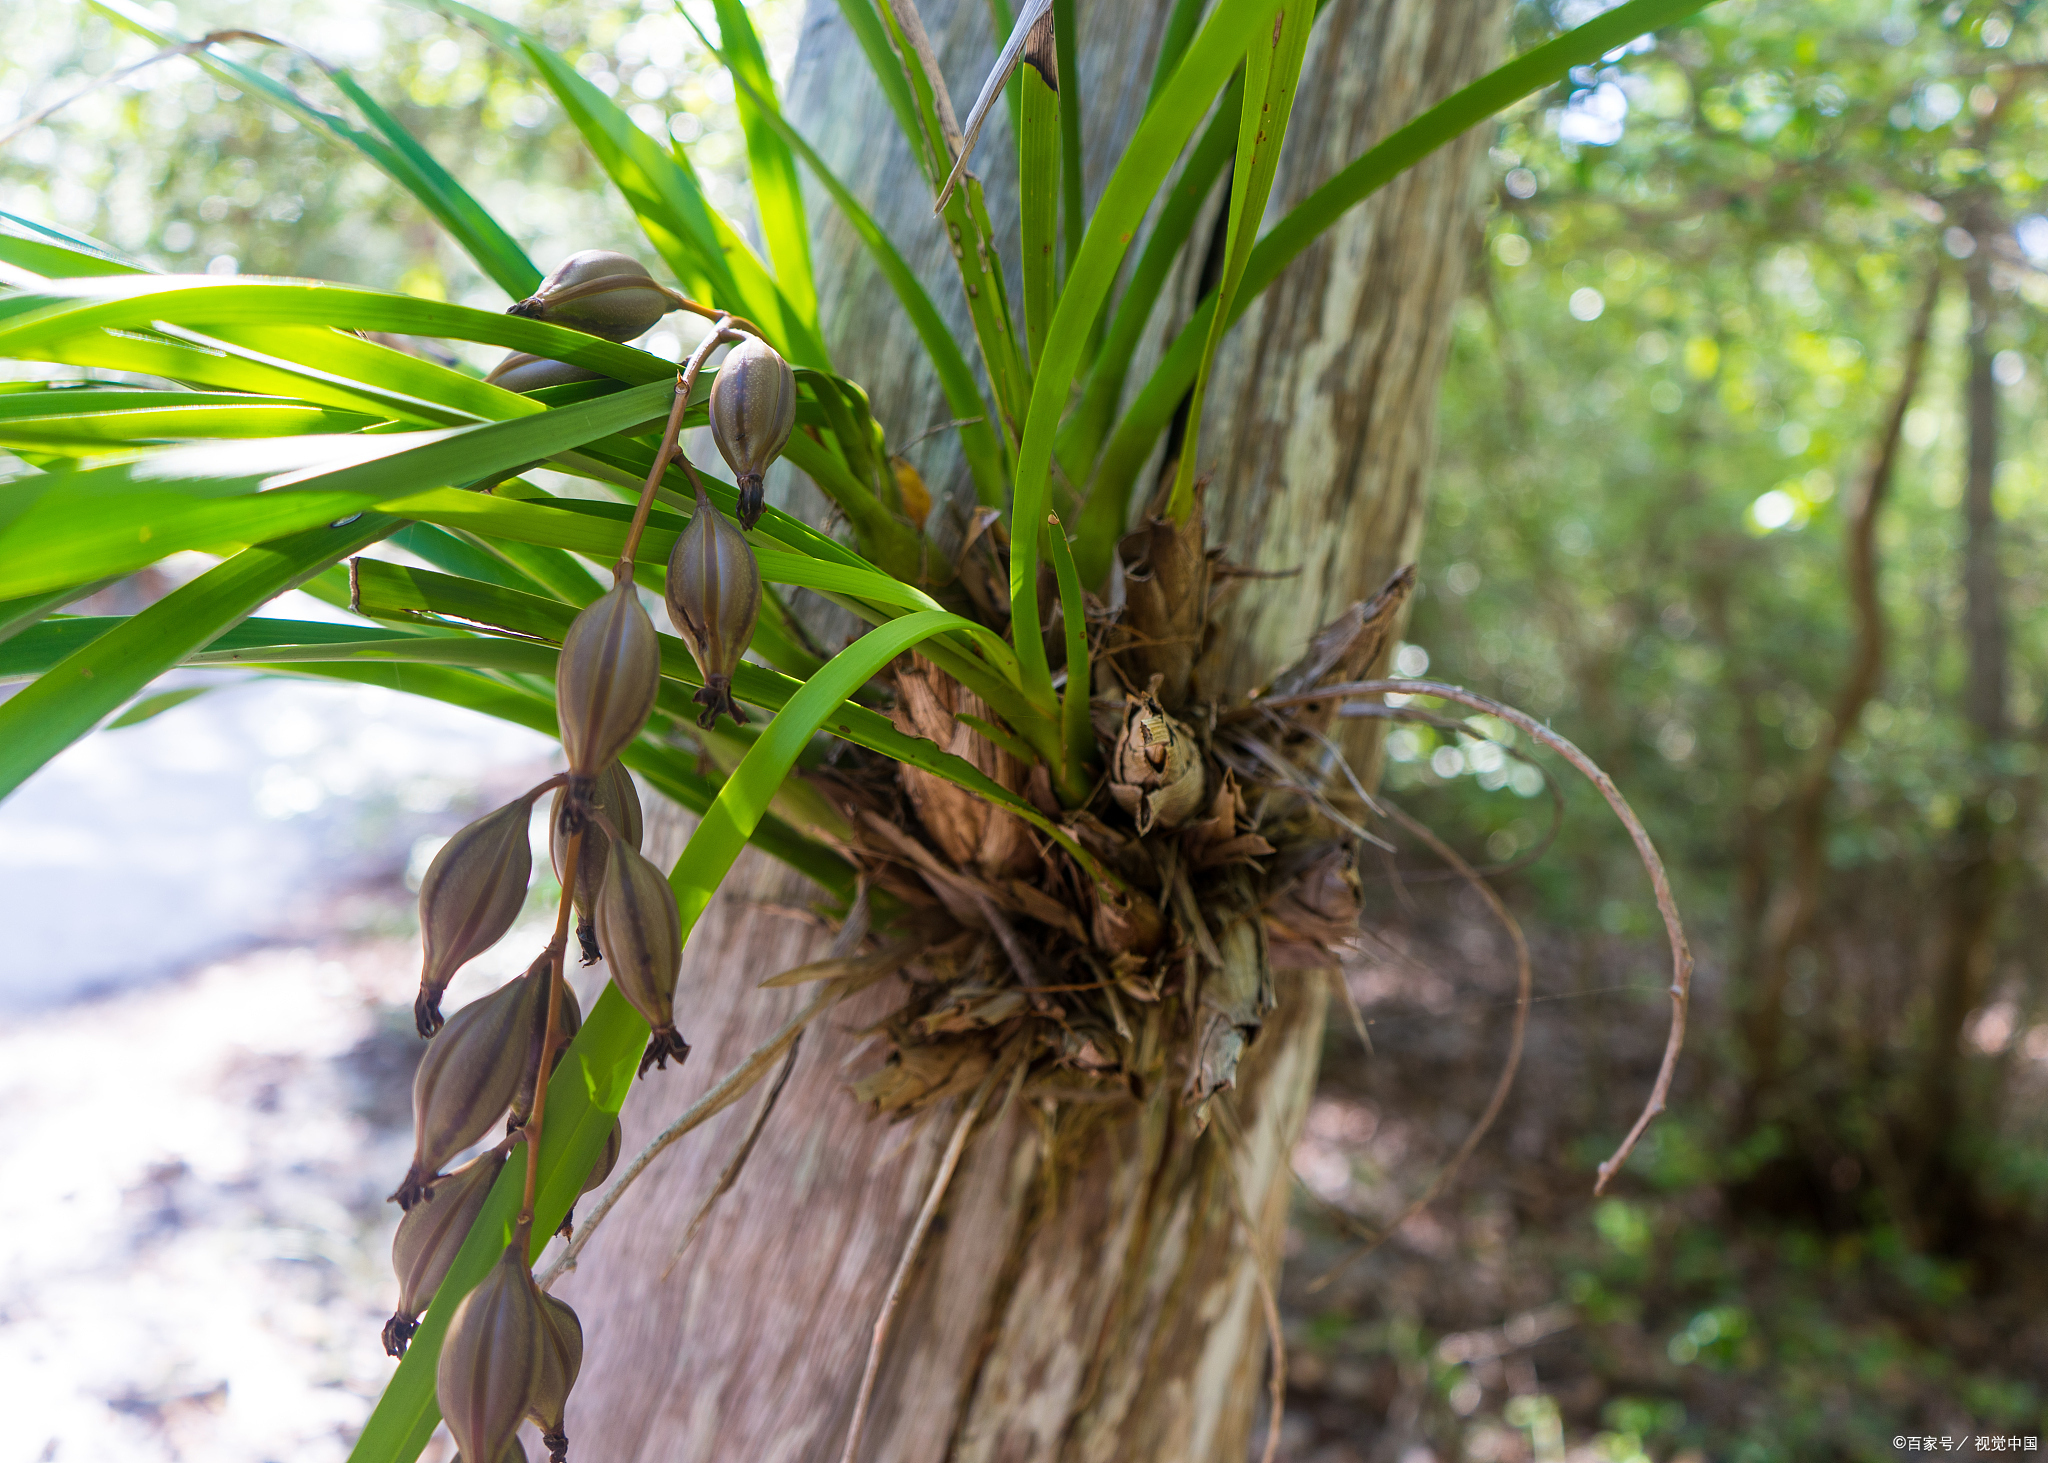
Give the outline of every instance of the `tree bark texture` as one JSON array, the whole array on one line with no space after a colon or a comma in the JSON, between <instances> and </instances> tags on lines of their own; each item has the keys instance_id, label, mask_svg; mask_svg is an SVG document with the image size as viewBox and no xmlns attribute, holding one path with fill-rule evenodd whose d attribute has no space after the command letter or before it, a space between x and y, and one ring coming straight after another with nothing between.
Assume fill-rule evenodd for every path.
<instances>
[{"instance_id":1,"label":"tree bark texture","mask_svg":"<svg viewBox=\"0 0 2048 1463\"><path fill-rule=\"evenodd\" d=\"M1171 1083L1144 1102L1062 1104L996 1092L919 1256L888 1342L861 1458L879 1463L1239 1460L1266 1386L1258 1270L1274 1274L1291 1186L1289 1160L1313 1086L1323 1030L1322 977L1282 971L1280 1004L1251 1048L1225 1114L1197 1137ZM578 1454L617 1463L836 1459L879 1306L954 1123L955 1106L899 1125L871 1119L846 1090L883 1055L864 1030L901 1000L891 980L814 1022L783 1095L746 1167L687 1253L670 1264L677 1239L748 1125L751 1097L675 1146L633 1187L559 1291L582 1315L589 1349L568 1418ZM1219 360L1198 461L1209 487L1210 534L1232 562L1297 574L1252 584L1230 608L1204 690L1242 690L1293 660L1316 628L1412 557L1419 539L1437 385L1472 234L1475 133L1389 186L1307 254L1238 325ZM1317 26L1275 195L1288 207L1352 156L1494 64L1503 31L1503 0L1335 0ZM820 957L829 937L800 913L813 888L749 853L692 937L676 1005L694 1054L681 1074L650 1074L624 1110L630 1154L795 1011L805 991L755 989L761 978ZM834 4L813 0L789 91L791 112L898 242L964 340L971 338L930 196ZM814 198L821 297L836 365L867 386L892 441L905 442L948 416L908 324L846 225ZM1079 49L1090 201L1138 118L1167 0L1081 0ZM922 13L956 99L972 97L998 44L980 0L927 0ZM999 105L976 153L999 238L1014 238L1014 147ZM938 497L963 479L949 434L913 451ZM1160 312L1185 317L1192 280Z\"/></svg>"}]
</instances>

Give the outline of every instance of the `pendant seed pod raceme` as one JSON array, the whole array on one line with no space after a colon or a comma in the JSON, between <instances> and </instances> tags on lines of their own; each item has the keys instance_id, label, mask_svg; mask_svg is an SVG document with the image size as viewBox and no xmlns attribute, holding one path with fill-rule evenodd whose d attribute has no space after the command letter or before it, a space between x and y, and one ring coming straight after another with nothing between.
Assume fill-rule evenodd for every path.
<instances>
[{"instance_id":1,"label":"pendant seed pod raceme","mask_svg":"<svg viewBox=\"0 0 2048 1463\"><path fill-rule=\"evenodd\" d=\"M510 1107L525 1075L533 1042L531 1033L547 993L552 959L544 953L525 974L454 1014L428 1048L413 1079L416 1145L412 1166L391 1198L407 1210L429 1195L444 1164L484 1135Z\"/></svg>"},{"instance_id":2,"label":"pendant seed pod raceme","mask_svg":"<svg viewBox=\"0 0 2048 1463\"><path fill-rule=\"evenodd\" d=\"M590 965L600 958L593 920L595 902L602 885L611 837L594 817L585 818L574 899L578 919L577 932L583 964ZM636 787L626 768L615 762L598 775L587 800L592 811L601 815L636 849L641 846L644 818ZM550 858L559 882L564 869L569 832L567 788L557 790L552 804L550 826Z\"/></svg>"},{"instance_id":3,"label":"pendant seed pod raceme","mask_svg":"<svg viewBox=\"0 0 2048 1463\"><path fill-rule=\"evenodd\" d=\"M506 1162L505 1152L492 1148L447 1176L424 1203L413 1206L400 1221L392 1246L392 1263L400 1285L400 1298L394 1313L383 1329L383 1342L388 1355L401 1358L423 1312L431 1302Z\"/></svg>"},{"instance_id":4,"label":"pendant seed pod raceme","mask_svg":"<svg viewBox=\"0 0 2048 1463\"><path fill-rule=\"evenodd\" d=\"M705 681L694 697L704 707L698 726L709 730L722 710L737 723L746 720L731 694L731 678L752 640L761 601L761 580L757 562L744 534L722 516L699 485L695 513L675 544L668 563L665 592L672 619L690 647Z\"/></svg>"},{"instance_id":5,"label":"pendant seed pod raceme","mask_svg":"<svg viewBox=\"0 0 2048 1463\"><path fill-rule=\"evenodd\" d=\"M617 342L626 342L646 332L675 306L669 292L656 283L642 264L626 255L607 250L585 250L564 259L533 294L509 307L506 313L580 331Z\"/></svg>"},{"instance_id":6,"label":"pendant seed pod raceme","mask_svg":"<svg viewBox=\"0 0 2048 1463\"><path fill-rule=\"evenodd\" d=\"M623 578L607 593L580 612L565 636L557 667L557 699L561 738L573 777L592 779L638 736L654 706L660 680L659 638L630 578Z\"/></svg>"},{"instance_id":7,"label":"pendant seed pod raceme","mask_svg":"<svg viewBox=\"0 0 2048 1463\"><path fill-rule=\"evenodd\" d=\"M567 1303L541 1292L543 1335L541 1380L527 1414L541 1429L552 1463L566 1463L568 1441L563 1422L567 1399L579 1374L583 1353L583 1334L578 1316Z\"/></svg>"},{"instance_id":8,"label":"pendant seed pod raceme","mask_svg":"<svg viewBox=\"0 0 2048 1463\"><path fill-rule=\"evenodd\" d=\"M495 944L510 928L524 900L532 861L527 829L534 797L528 794L464 827L438 851L420 885L419 909L424 951L420 993L416 1003L416 1023L422 1036L431 1036L443 1024L438 1002L457 968Z\"/></svg>"},{"instance_id":9,"label":"pendant seed pod raceme","mask_svg":"<svg viewBox=\"0 0 2048 1463\"><path fill-rule=\"evenodd\" d=\"M763 511L763 473L783 450L793 430L796 390L793 371L785 360L763 340L749 336L728 353L716 374L709 398L709 416L715 443L735 476L739 490L738 516L741 528L751 530Z\"/></svg>"},{"instance_id":10,"label":"pendant seed pod raceme","mask_svg":"<svg viewBox=\"0 0 2048 1463\"><path fill-rule=\"evenodd\" d=\"M665 1068L668 1057L684 1060L690 1049L674 1026L673 1003L682 952L680 917L672 889L659 869L635 850L615 846L595 913L598 933L619 992L654 1029L638 1070L643 1075L650 1065Z\"/></svg>"},{"instance_id":11,"label":"pendant seed pod raceme","mask_svg":"<svg viewBox=\"0 0 2048 1463\"><path fill-rule=\"evenodd\" d=\"M500 1458L531 1407L542 1382L546 1341L542 1298L526 1262L523 1236L508 1246L499 1260L456 1309L444 1339L436 1371L437 1400L463 1458Z\"/></svg>"}]
</instances>

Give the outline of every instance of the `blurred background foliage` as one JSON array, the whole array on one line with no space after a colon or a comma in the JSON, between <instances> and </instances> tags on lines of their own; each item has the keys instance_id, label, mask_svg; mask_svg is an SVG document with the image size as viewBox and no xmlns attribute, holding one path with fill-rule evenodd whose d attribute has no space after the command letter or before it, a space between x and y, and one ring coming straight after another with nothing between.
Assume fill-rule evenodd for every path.
<instances>
[{"instance_id":1,"label":"blurred background foliage","mask_svg":"<svg viewBox=\"0 0 2048 1463\"><path fill-rule=\"evenodd\" d=\"M1620 782L1670 859L1701 960L1693 1043L1673 1109L1613 1198L1592 1203L1589 1177L1653 1071L1665 1008L1653 920L1632 851L1582 787L1554 843L1542 778L1489 742L1409 725L1388 742L1389 790L1497 876L1537 948L1541 1013L1515 1110L1444 1201L1442 1245L1413 1228L1330 1291L1290 1272L1295 1458L1790 1459L1893 1457L1897 1435L2042 1435L2048 1358L2048 851L2039 810L2048 716L2048 328L2048 12L2030 0L1725 0L1678 33L1629 47L1502 119L1444 395L1422 595L1397 668L1469 684L1552 721ZM414 204L371 166L173 58L83 97L0 150L0 208L88 232L163 269L324 276L493 308L504 302ZM292 0L250 12L227 2L157 10L187 34L253 23L355 73L546 264L578 247L634 248L635 232L553 107L512 63L428 10ZM1306 1155L1342 1148L1300 1221L1308 1254L1335 1257L1345 1224L1397 1216L1499 1056L1499 983L1457 974L1488 959L1482 907L1405 866L1373 886L1404 956L1451 979L1364 993L1380 1037L1371 1060L1337 1030ZM651 132L683 142L729 212L746 212L729 86L669 6L542 2L495 8L544 34ZM0 127L149 52L146 44L71 6L14 11L0 60ZM322 108L347 107L304 52L231 43ZM1523 0L1515 49L1604 8L1594 0ZM752 6L778 72L794 50L799 2ZM1389 1157L1372 1139L1405 1112L1425 1136ZM1430 1012L1454 1034L1404 1038Z\"/></svg>"}]
</instances>

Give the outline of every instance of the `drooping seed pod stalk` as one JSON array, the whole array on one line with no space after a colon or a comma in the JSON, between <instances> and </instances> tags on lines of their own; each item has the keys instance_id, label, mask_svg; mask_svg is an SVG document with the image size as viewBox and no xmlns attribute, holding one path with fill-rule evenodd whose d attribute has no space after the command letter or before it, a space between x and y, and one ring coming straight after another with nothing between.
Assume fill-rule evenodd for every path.
<instances>
[{"instance_id":1,"label":"drooping seed pod stalk","mask_svg":"<svg viewBox=\"0 0 2048 1463\"><path fill-rule=\"evenodd\" d=\"M709 400L710 424L718 449L735 475L739 492L738 515L742 529L751 529L763 511L763 474L785 447L793 429L796 394L794 374L787 362L767 343L750 335L728 353L714 378Z\"/></svg>"},{"instance_id":2,"label":"drooping seed pod stalk","mask_svg":"<svg viewBox=\"0 0 2048 1463\"><path fill-rule=\"evenodd\" d=\"M464 1459L500 1458L528 1413L541 1386L547 1342L542 1297L527 1266L524 1236L520 1235L456 1309L442 1344L436 1371L436 1392L441 1411Z\"/></svg>"},{"instance_id":3,"label":"drooping seed pod stalk","mask_svg":"<svg viewBox=\"0 0 2048 1463\"><path fill-rule=\"evenodd\" d=\"M533 1044L532 1031L543 1015L551 969L550 956L543 954L523 975L455 1013L428 1047L414 1079L415 1152L411 1168L391 1198L407 1210L428 1196L446 1163L481 1137L506 1113L521 1085Z\"/></svg>"},{"instance_id":4,"label":"drooping seed pod stalk","mask_svg":"<svg viewBox=\"0 0 2048 1463\"><path fill-rule=\"evenodd\" d=\"M593 911L606 866L610 837L596 817L585 818L573 902L579 920L576 929L584 965L593 964L602 955L595 934ZM588 806L637 849L641 846L644 818L637 790L629 773L616 761L599 774L587 799ZM563 788L554 795L550 823L550 856L558 881L563 877L570 829L568 792Z\"/></svg>"},{"instance_id":5,"label":"drooping seed pod stalk","mask_svg":"<svg viewBox=\"0 0 2048 1463\"><path fill-rule=\"evenodd\" d=\"M383 1342L388 1355L401 1358L423 1312L431 1302L506 1162L506 1153L494 1147L445 1177L430 1196L430 1202L413 1205L400 1221L392 1246L392 1265L400 1283L400 1297L394 1313L383 1329Z\"/></svg>"},{"instance_id":6,"label":"drooping seed pod stalk","mask_svg":"<svg viewBox=\"0 0 2048 1463\"><path fill-rule=\"evenodd\" d=\"M649 1022L653 1032L638 1069L643 1076L650 1065L665 1068L668 1056L684 1061L690 1048L674 1027L673 1002L682 954L680 915L672 890L659 869L635 850L615 845L597 907L596 926L615 983L623 997Z\"/></svg>"},{"instance_id":7,"label":"drooping seed pod stalk","mask_svg":"<svg viewBox=\"0 0 2048 1463\"><path fill-rule=\"evenodd\" d=\"M626 255L606 250L585 250L567 257L549 274L534 294L510 306L506 313L588 333L617 342L628 341L646 332L676 305L669 292L658 285L639 262Z\"/></svg>"},{"instance_id":8,"label":"drooping seed pod stalk","mask_svg":"<svg viewBox=\"0 0 2048 1463\"><path fill-rule=\"evenodd\" d=\"M605 379L602 374L584 367L523 352L509 352L485 378L486 382L513 392L524 393L548 387Z\"/></svg>"},{"instance_id":9,"label":"drooping seed pod stalk","mask_svg":"<svg viewBox=\"0 0 2048 1463\"><path fill-rule=\"evenodd\" d=\"M629 576L623 576L610 591L580 612L565 636L557 668L557 701L561 737L572 777L592 780L640 733L655 703L660 679L659 638Z\"/></svg>"},{"instance_id":10,"label":"drooping seed pod stalk","mask_svg":"<svg viewBox=\"0 0 2048 1463\"><path fill-rule=\"evenodd\" d=\"M541 1429L552 1463L566 1463L568 1443L564 1422L567 1398L578 1377L584 1349L582 1327L574 1310L566 1303L542 1291L541 1296L543 1335L541 1379L527 1414Z\"/></svg>"},{"instance_id":11,"label":"drooping seed pod stalk","mask_svg":"<svg viewBox=\"0 0 2048 1463\"><path fill-rule=\"evenodd\" d=\"M757 561L745 537L710 503L700 482L692 519L674 545L667 568L665 594L671 617L695 657L705 682L693 698L704 707L697 724L709 730L722 710L737 723L746 720L731 693L732 677L752 639L761 603L761 579Z\"/></svg>"},{"instance_id":12,"label":"drooping seed pod stalk","mask_svg":"<svg viewBox=\"0 0 2048 1463\"><path fill-rule=\"evenodd\" d=\"M416 1003L416 1024L422 1036L431 1036L443 1023L438 1002L451 978L464 963L493 946L509 929L523 903L532 863L528 827L535 795L528 794L468 825L447 842L432 860L420 886L419 909L423 943L422 985Z\"/></svg>"}]
</instances>

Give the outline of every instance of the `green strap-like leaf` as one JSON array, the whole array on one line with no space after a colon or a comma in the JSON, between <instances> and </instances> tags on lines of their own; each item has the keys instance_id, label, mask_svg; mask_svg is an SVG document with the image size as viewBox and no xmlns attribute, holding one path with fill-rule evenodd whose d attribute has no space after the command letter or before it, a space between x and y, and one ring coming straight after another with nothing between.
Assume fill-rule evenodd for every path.
<instances>
[{"instance_id":1,"label":"green strap-like leaf","mask_svg":"<svg viewBox=\"0 0 2048 1463\"><path fill-rule=\"evenodd\" d=\"M111 632L89 643L0 705L0 799L4 797L44 763L138 693L157 676L249 615L254 609L327 566L375 542L396 527L395 520L367 514L342 527L321 527L247 549L179 588ZM0 548L0 564L10 557Z\"/></svg>"},{"instance_id":2,"label":"green strap-like leaf","mask_svg":"<svg viewBox=\"0 0 2048 1463\"><path fill-rule=\"evenodd\" d=\"M319 108L298 93L262 72L204 48L190 53L198 63L230 85L263 98L300 121L355 147L428 209L492 279L514 299L526 297L539 283L542 275L507 232L403 128L342 69L323 67L329 77L355 104L375 131L366 132ZM165 47L184 44L187 39L159 27L151 13L128 0L87 0L91 6L126 28Z\"/></svg>"},{"instance_id":3,"label":"green strap-like leaf","mask_svg":"<svg viewBox=\"0 0 2048 1463\"><path fill-rule=\"evenodd\" d=\"M1036 701L1050 698L1050 680L1041 636L1037 578L1039 534L1047 506L1054 435L1078 370L1087 339L1135 231L1188 138L1231 75L1257 27L1271 19L1259 6L1241 4L1220 6L1207 21L1164 92L1143 119L1105 189L1059 300L1025 420L1014 493L1010 596L1026 695Z\"/></svg>"},{"instance_id":4,"label":"green strap-like leaf","mask_svg":"<svg viewBox=\"0 0 2048 1463\"><path fill-rule=\"evenodd\" d=\"M99 240L0 211L0 262L49 278L149 272L147 266L127 258Z\"/></svg>"},{"instance_id":5,"label":"green strap-like leaf","mask_svg":"<svg viewBox=\"0 0 2048 1463\"><path fill-rule=\"evenodd\" d=\"M1557 80L1573 67L1589 63L1638 36L1674 24L1704 8L1712 0L1630 0L1494 70L1416 118L1355 159L1280 220L1254 247L1224 323L1226 329L1285 267L1353 207L1433 151L1520 98ZM1091 498L1104 493L1124 503L1155 442L1199 372L1202 349L1216 315L1216 296L1207 297L1178 335L1124 415L1089 480ZM1082 568L1095 583L1108 568L1108 547L1092 535L1084 540Z\"/></svg>"},{"instance_id":6,"label":"green strap-like leaf","mask_svg":"<svg viewBox=\"0 0 2048 1463\"><path fill-rule=\"evenodd\" d=\"M1028 47L1016 75L1021 90L1019 148L1021 268L1027 359L1035 369L1040 360L1057 293L1058 224L1061 196L1062 154L1061 142L1062 98L1039 69Z\"/></svg>"},{"instance_id":7,"label":"green strap-like leaf","mask_svg":"<svg viewBox=\"0 0 2048 1463\"><path fill-rule=\"evenodd\" d=\"M1100 348L1090 366L1082 397L1059 429L1056 454L1062 463L1084 468L1093 462L1112 426L1130 367L1155 307L1205 203L1235 150L1243 93L1242 75L1234 78L1163 199L1138 260L1118 299ZM1099 576L1087 574L1088 552L1096 539L1105 538L1104 554L1123 530L1125 504L1118 502L1113 513L1106 513L1106 501L1091 493L1081 523L1081 543L1077 548L1089 583Z\"/></svg>"},{"instance_id":8,"label":"green strap-like leaf","mask_svg":"<svg viewBox=\"0 0 2048 1463\"><path fill-rule=\"evenodd\" d=\"M766 117L777 109L766 57L741 0L714 0L722 45L720 58L736 81L735 100L747 146L751 179L762 230L778 283L794 311L815 330L818 324L818 311L805 210L795 160L785 139Z\"/></svg>"},{"instance_id":9,"label":"green strap-like leaf","mask_svg":"<svg viewBox=\"0 0 2048 1463\"><path fill-rule=\"evenodd\" d=\"M992 506L1004 501L1007 483L1002 438L989 419L989 411L969 363L921 282L886 234L818 154L769 100L756 96L760 118L782 136L827 191L868 250L905 309L937 373L950 410L956 419L969 423L960 429L963 452L976 481L978 500ZM734 71L735 88L744 95L752 90L744 76ZM902 81L892 61L889 74ZM849 5L864 5L866 0L849 0ZM708 48L710 40L698 29Z\"/></svg>"},{"instance_id":10,"label":"green strap-like leaf","mask_svg":"<svg viewBox=\"0 0 2048 1463\"><path fill-rule=\"evenodd\" d=\"M1215 289L1220 308L1205 339L1201 362L1189 402L1187 423L1166 516L1177 525L1184 524L1192 511L1195 470L1208 374L1223 333L1222 325L1241 280L1270 192L1297 89L1308 38L1316 13L1312 0L1287 0L1273 12L1272 30L1255 34L1246 57L1244 98L1236 150L1223 271Z\"/></svg>"},{"instance_id":11,"label":"green strap-like leaf","mask_svg":"<svg viewBox=\"0 0 2048 1463\"><path fill-rule=\"evenodd\" d=\"M663 381L605 398L510 421L425 433L304 438L173 448L149 458L85 472L51 475L15 486L0 524L0 598L12 598L143 567L168 553L229 542L253 543L337 521L386 501L401 502L444 484L489 479L579 443L658 419L673 396L673 384Z\"/></svg>"}]
</instances>

